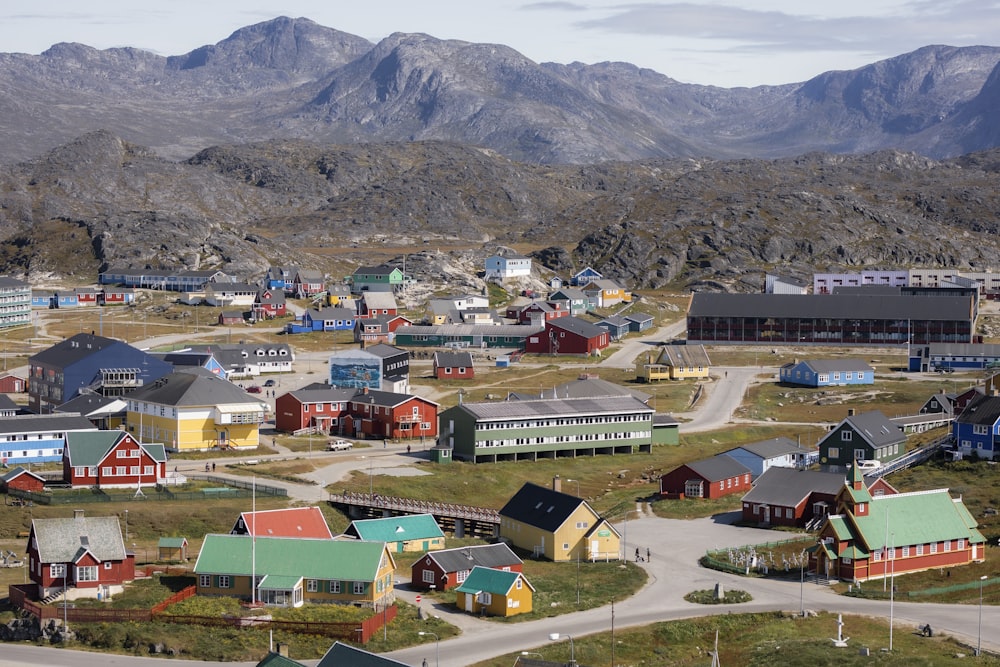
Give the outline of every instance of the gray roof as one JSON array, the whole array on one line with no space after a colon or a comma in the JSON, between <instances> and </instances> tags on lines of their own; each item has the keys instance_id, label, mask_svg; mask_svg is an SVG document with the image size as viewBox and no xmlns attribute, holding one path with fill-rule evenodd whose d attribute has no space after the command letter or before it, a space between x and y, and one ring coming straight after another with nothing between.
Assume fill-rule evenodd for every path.
<instances>
[{"instance_id":1,"label":"gray roof","mask_svg":"<svg viewBox=\"0 0 1000 667\"><path fill-rule=\"evenodd\" d=\"M508 517L549 532L555 531L582 505L590 508L586 502L578 497L529 482L526 482L511 498L498 513L503 517Z\"/></svg>"},{"instance_id":2,"label":"gray roof","mask_svg":"<svg viewBox=\"0 0 1000 667\"><path fill-rule=\"evenodd\" d=\"M606 330L588 321L575 317L562 317L551 320L547 320L547 327L564 330L590 339L607 334Z\"/></svg>"},{"instance_id":3,"label":"gray roof","mask_svg":"<svg viewBox=\"0 0 1000 667\"><path fill-rule=\"evenodd\" d=\"M359 390L352 388L345 389L326 386L322 388L302 388L288 393L302 403L319 403L349 401Z\"/></svg>"},{"instance_id":4,"label":"gray roof","mask_svg":"<svg viewBox=\"0 0 1000 667\"><path fill-rule=\"evenodd\" d=\"M0 288L25 288L29 287L29 284L23 281L6 276L0 276Z\"/></svg>"},{"instance_id":5,"label":"gray roof","mask_svg":"<svg viewBox=\"0 0 1000 667\"><path fill-rule=\"evenodd\" d=\"M393 357L399 355L409 355L409 351L384 343L379 343L377 344L368 346L364 348L364 352L366 352L384 359Z\"/></svg>"},{"instance_id":6,"label":"gray roof","mask_svg":"<svg viewBox=\"0 0 1000 667\"><path fill-rule=\"evenodd\" d=\"M48 480L35 473L20 466L17 466L8 472L0 477L0 482L7 483L19 476L25 474L39 480L44 482Z\"/></svg>"},{"instance_id":7,"label":"gray roof","mask_svg":"<svg viewBox=\"0 0 1000 667\"><path fill-rule=\"evenodd\" d=\"M398 268L396 267L385 264L373 267L369 266L363 266L359 267L354 271L353 275L389 275Z\"/></svg>"},{"instance_id":8,"label":"gray roof","mask_svg":"<svg viewBox=\"0 0 1000 667\"><path fill-rule=\"evenodd\" d=\"M378 308L387 309L397 309L397 302L392 292L368 291L364 292L361 297L367 308L372 309Z\"/></svg>"},{"instance_id":9,"label":"gray roof","mask_svg":"<svg viewBox=\"0 0 1000 667\"><path fill-rule=\"evenodd\" d=\"M576 416L580 414L635 413L651 413L653 409L631 396L612 396L597 398L545 399L474 403L465 403L456 407L467 411L480 421L503 420L535 417Z\"/></svg>"},{"instance_id":10,"label":"gray roof","mask_svg":"<svg viewBox=\"0 0 1000 667\"><path fill-rule=\"evenodd\" d=\"M372 390L356 392L351 401L357 403L369 403L367 404L388 407L394 407L412 399L417 399L436 406L438 404L428 399L414 395Z\"/></svg>"},{"instance_id":11,"label":"gray roof","mask_svg":"<svg viewBox=\"0 0 1000 667\"><path fill-rule=\"evenodd\" d=\"M32 415L17 415L0 419L0 435L7 434L32 433L49 433L71 431L83 431L98 430L89 420L77 413L64 413L62 414Z\"/></svg>"},{"instance_id":12,"label":"gray roof","mask_svg":"<svg viewBox=\"0 0 1000 667\"><path fill-rule=\"evenodd\" d=\"M805 453L809 451L802 447L796 442L786 437L777 437L772 439L747 444L734 448L723 453L728 454L739 449L745 450L756 455L765 460L794 453Z\"/></svg>"},{"instance_id":13,"label":"gray roof","mask_svg":"<svg viewBox=\"0 0 1000 667\"><path fill-rule=\"evenodd\" d=\"M7 394L0 394L0 411L8 411L12 410L16 412L20 407L17 403L12 400Z\"/></svg>"},{"instance_id":14,"label":"gray roof","mask_svg":"<svg viewBox=\"0 0 1000 667\"><path fill-rule=\"evenodd\" d=\"M357 647L342 643L338 640L330 647L325 655L321 658L315 667L341 667L345 666L356 667L411 667L406 664L385 656L369 652Z\"/></svg>"},{"instance_id":15,"label":"gray roof","mask_svg":"<svg viewBox=\"0 0 1000 667\"><path fill-rule=\"evenodd\" d=\"M704 346L699 344L689 344L687 345L666 345L661 348L661 353L658 360L658 363L680 368L688 367L710 367L711 363L706 350Z\"/></svg>"},{"instance_id":16,"label":"gray roof","mask_svg":"<svg viewBox=\"0 0 1000 667\"><path fill-rule=\"evenodd\" d=\"M32 530L38 546L39 559L41 563L67 563L76 562L83 553L88 551L101 562L110 561L125 560L126 552L117 516L95 517L80 516L71 518L37 519L32 520Z\"/></svg>"},{"instance_id":17,"label":"gray roof","mask_svg":"<svg viewBox=\"0 0 1000 667\"><path fill-rule=\"evenodd\" d=\"M731 457L721 454L713 457L685 464L691 470L710 482L723 480L752 472L748 468Z\"/></svg>"},{"instance_id":18,"label":"gray roof","mask_svg":"<svg viewBox=\"0 0 1000 667\"><path fill-rule=\"evenodd\" d=\"M111 347L126 345L120 341L91 334L81 333L75 335L68 339L60 342L30 357L30 362L54 366L58 368L64 368L97 352Z\"/></svg>"},{"instance_id":19,"label":"gray roof","mask_svg":"<svg viewBox=\"0 0 1000 667\"><path fill-rule=\"evenodd\" d=\"M124 412L124 408L118 409L126 403L126 399L119 397L107 397L94 393L86 393L79 395L55 408L54 411L62 413L73 413L88 416L98 414Z\"/></svg>"},{"instance_id":20,"label":"gray roof","mask_svg":"<svg viewBox=\"0 0 1000 667\"><path fill-rule=\"evenodd\" d=\"M357 314L356 310L337 306L339 307L327 307L312 309L306 312L312 320L321 320L325 321L334 320L353 320L357 318Z\"/></svg>"},{"instance_id":21,"label":"gray roof","mask_svg":"<svg viewBox=\"0 0 1000 667\"><path fill-rule=\"evenodd\" d=\"M956 420L958 423L969 424L988 425L993 426L1000 418L1000 397L983 395L975 398L967 405Z\"/></svg>"},{"instance_id":22,"label":"gray roof","mask_svg":"<svg viewBox=\"0 0 1000 667\"><path fill-rule=\"evenodd\" d=\"M634 322L642 322L651 321L654 319L653 316L646 313L633 313L625 315L624 319Z\"/></svg>"},{"instance_id":23,"label":"gray roof","mask_svg":"<svg viewBox=\"0 0 1000 667\"><path fill-rule=\"evenodd\" d=\"M469 368L474 366L472 354L469 352L444 352L440 351L434 353L433 362L436 367L446 368L463 367Z\"/></svg>"},{"instance_id":24,"label":"gray roof","mask_svg":"<svg viewBox=\"0 0 1000 667\"><path fill-rule=\"evenodd\" d=\"M783 368L788 367L792 367L801 364L806 366L816 373L841 372L873 372L874 370L869 364L860 359L814 359L810 360L803 360L797 363L793 362L784 365Z\"/></svg>"},{"instance_id":25,"label":"gray roof","mask_svg":"<svg viewBox=\"0 0 1000 667\"><path fill-rule=\"evenodd\" d=\"M466 324L450 324L446 325L403 325L396 330L396 334L415 335L485 336L490 337L509 337L526 338L531 335L537 334L543 331L542 327L526 325L488 325ZM562 320L573 319L567 317L557 319ZM602 329L598 330L602 333L607 333Z\"/></svg>"},{"instance_id":26,"label":"gray roof","mask_svg":"<svg viewBox=\"0 0 1000 667\"><path fill-rule=\"evenodd\" d=\"M872 411L848 417L841 423L848 424L874 447L879 447L906 441L906 436L896 424L887 418L879 411Z\"/></svg>"},{"instance_id":27,"label":"gray roof","mask_svg":"<svg viewBox=\"0 0 1000 667\"><path fill-rule=\"evenodd\" d=\"M933 343L928 345L928 351L930 356L967 356L1000 357L1000 344L973 344L951 343Z\"/></svg>"},{"instance_id":28,"label":"gray roof","mask_svg":"<svg viewBox=\"0 0 1000 667\"><path fill-rule=\"evenodd\" d=\"M260 400L249 394L233 383L199 367L185 367L167 375L129 395L130 400L180 407L191 406L213 406L229 404L261 404Z\"/></svg>"},{"instance_id":29,"label":"gray roof","mask_svg":"<svg viewBox=\"0 0 1000 667\"><path fill-rule=\"evenodd\" d=\"M496 544L478 545L428 552L425 556L435 562L445 572L452 572L471 569L475 565L484 567L497 568L523 563L506 544L501 542Z\"/></svg>"},{"instance_id":30,"label":"gray roof","mask_svg":"<svg viewBox=\"0 0 1000 667\"><path fill-rule=\"evenodd\" d=\"M661 426L661 427L672 426L679 426L680 422L674 417L668 414L654 414L653 419L653 423L654 427Z\"/></svg>"},{"instance_id":31,"label":"gray roof","mask_svg":"<svg viewBox=\"0 0 1000 667\"><path fill-rule=\"evenodd\" d=\"M763 293L739 294L698 292L693 295L688 317L809 318L892 320L912 319L942 321L972 320L972 299L968 296L838 295L767 294Z\"/></svg>"},{"instance_id":32,"label":"gray roof","mask_svg":"<svg viewBox=\"0 0 1000 667\"><path fill-rule=\"evenodd\" d=\"M562 287L549 295L549 301L573 300L586 301L588 297L587 296L582 289L571 287Z\"/></svg>"},{"instance_id":33,"label":"gray roof","mask_svg":"<svg viewBox=\"0 0 1000 667\"><path fill-rule=\"evenodd\" d=\"M629 326L630 321L626 318L622 316L617 315L613 315L605 318L601 320L597 323L598 326L603 323L607 323L617 327L625 327Z\"/></svg>"},{"instance_id":34,"label":"gray roof","mask_svg":"<svg viewBox=\"0 0 1000 667\"><path fill-rule=\"evenodd\" d=\"M548 390L544 389L538 394L530 394L521 392L509 394L515 400L527 400L551 398L593 398L615 396L630 396L644 403L648 402L651 396L639 390L620 386L596 377L587 377L567 382Z\"/></svg>"},{"instance_id":35,"label":"gray roof","mask_svg":"<svg viewBox=\"0 0 1000 667\"><path fill-rule=\"evenodd\" d=\"M771 467L758 477L750 491L742 497L742 502L762 503L787 507L794 507L814 492L835 496L844 485L846 479L844 473L823 472L781 467Z\"/></svg>"}]
</instances>

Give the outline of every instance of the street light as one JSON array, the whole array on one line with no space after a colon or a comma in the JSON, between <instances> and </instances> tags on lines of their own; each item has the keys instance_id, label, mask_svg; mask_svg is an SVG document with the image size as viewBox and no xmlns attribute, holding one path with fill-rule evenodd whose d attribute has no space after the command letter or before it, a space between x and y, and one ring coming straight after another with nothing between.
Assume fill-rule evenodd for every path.
<instances>
[{"instance_id":1,"label":"street light","mask_svg":"<svg viewBox=\"0 0 1000 667\"><path fill-rule=\"evenodd\" d=\"M436 641L436 667L439 667L439 648L440 638L436 633L428 631L418 631L418 636L424 636L429 635L434 637Z\"/></svg>"},{"instance_id":2,"label":"street light","mask_svg":"<svg viewBox=\"0 0 1000 667\"><path fill-rule=\"evenodd\" d=\"M535 652L525 651L521 651L520 655L516 657L512 667L516 667L520 662L522 657L525 657L530 655L537 656L540 658L543 658L542 654Z\"/></svg>"},{"instance_id":3,"label":"street light","mask_svg":"<svg viewBox=\"0 0 1000 667\"><path fill-rule=\"evenodd\" d=\"M557 641L562 638L568 638L570 643L571 649L571 657L569 663L570 667L576 667L575 654L575 650L574 646L573 637L567 634L554 633L550 633L549 636L550 641Z\"/></svg>"},{"instance_id":4,"label":"street light","mask_svg":"<svg viewBox=\"0 0 1000 667\"><path fill-rule=\"evenodd\" d=\"M976 654L977 657L981 655L982 622L983 598L983 589L984 583L988 576L984 575L980 577L980 600L979 607L978 630L978 636Z\"/></svg>"},{"instance_id":5,"label":"street light","mask_svg":"<svg viewBox=\"0 0 1000 667\"><path fill-rule=\"evenodd\" d=\"M578 480L570 479L565 480L568 482L574 482L576 483L577 493L577 497L580 498L582 497L580 491L580 481Z\"/></svg>"},{"instance_id":6,"label":"street light","mask_svg":"<svg viewBox=\"0 0 1000 667\"><path fill-rule=\"evenodd\" d=\"M125 534L125 538L127 541L128 537L128 509L125 509L124 512Z\"/></svg>"}]
</instances>

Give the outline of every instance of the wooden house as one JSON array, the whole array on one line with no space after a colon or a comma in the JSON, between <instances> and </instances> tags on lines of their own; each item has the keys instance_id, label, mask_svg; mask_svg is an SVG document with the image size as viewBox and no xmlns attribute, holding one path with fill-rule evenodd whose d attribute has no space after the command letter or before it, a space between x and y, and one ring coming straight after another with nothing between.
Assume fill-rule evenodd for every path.
<instances>
[{"instance_id":1,"label":"wooden house","mask_svg":"<svg viewBox=\"0 0 1000 667\"><path fill-rule=\"evenodd\" d=\"M449 590L464 582L473 568L477 566L507 571L522 572L523 562L503 541L493 544L485 544L433 551L416 560L411 567L411 587L424 590Z\"/></svg>"},{"instance_id":2,"label":"wooden house","mask_svg":"<svg viewBox=\"0 0 1000 667\"><path fill-rule=\"evenodd\" d=\"M475 369L472 354L468 352L434 352L432 365L434 377L438 379L470 379L475 377Z\"/></svg>"},{"instance_id":3,"label":"wooden house","mask_svg":"<svg viewBox=\"0 0 1000 667\"><path fill-rule=\"evenodd\" d=\"M703 379L710 376L711 362L703 345L664 345L658 353L650 352L640 357L636 364L636 377L647 382L663 380Z\"/></svg>"},{"instance_id":4,"label":"wooden house","mask_svg":"<svg viewBox=\"0 0 1000 667\"><path fill-rule=\"evenodd\" d=\"M562 317L544 322L544 331L538 334L529 335L525 342L525 351L530 353L551 354L565 354L589 356L598 354L610 344L610 338L607 331L585 320L574 317Z\"/></svg>"},{"instance_id":5,"label":"wooden house","mask_svg":"<svg viewBox=\"0 0 1000 667\"><path fill-rule=\"evenodd\" d=\"M715 499L736 493L743 493L750 489L752 473L749 468L734 459L724 455L717 456L683 464L660 477L660 495L672 499L695 498Z\"/></svg>"},{"instance_id":6,"label":"wooden house","mask_svg":"<svg viewBox=\"0 0 1000 667\"><path fill-rule=\"evenodd\" d=\"M317 539L334 539L320 507L309 506L241 513L229 534L274 537L287 537Z\"/></svg>"},{"instance_id":7,"label":"wooden house","mask_svg":"<svg viewBox=\"0 0 1000 667\"><path fill-rule=\"evenodd\" d=\"M521 572L505 571L475 566L464 582L454 589L456 593L456 607L474 615L485 615L507 617L532 611L533 594L534 588Z\"/></svg>"},{"instance_id":8,"label":"wooden house","mask_svg":"<svg viewBox=\"0 0 1000 667\"><path fill-rule=\"evenodd\" d=\"M867 385L874 384L874 369L867 363L860 359L838 358L836 359L814 359L791 362L783 365L779 370L779 379L781 383L810 387L840 386L853 385Z\"/></svg>"},{"instance_id":9,"label":"wooden house","mask_svg":"<svg viewBox=\"0 0 1000 667\"><path fill-rule=\"evenodd\" d=\"M157 549L157 560L162 562L165 561L186 562L188 558L188 540L184 537L161 537L158 542Z\"/></svg>"},{"instance_id":10,"label":"wooden house","mask_svg":"<svg viewBox=\"0 0 1000 667\"><path fill-rule=\"evenodd\" d=\"M138 489L144 486L150 487L162 484L166 477L166 453L163 445L158 443L141 443L131 434L121 430L67 433L63 457L63 479L74 488L129 488Z\"/></svg>"},{"instance_id":11,"label":"wooden house","mask_svg":"<svg viewBox=\"0 0 1000 667\"><path fill-rule=\"evenodd\" d=\"M43 491L46 483L46 479L24 468L17 466L0 476L0 491L5 493L13 489L28 492L39 493Z\"/></svg>"},{"instance_id":12,"label":"wooden house","mask_svg":"<svg viewBox=\"0 0 1000 667\"><path fill-rule=\"evenodd\" d=\"M849 409L847 417L825 435L818 444L821 467L831 472L845 472L849 466L864 460L877 460L883 464L896 459L905 454L906 435L901 428L878 411L854 414L854 409Z\"/></svg>"},{"instance_id":13,"label":"wooden house","mask_svg":"<svg viewBox=\"0 0 1000 667\"><path fill-rule=\"evenodd\" d=\"M443 549L445 545L445 536L432 514L413 514L386 517L373 519L355 520L349 524L344 534L365 541L384 542L389 550L395 553L420 552Z\"/></svg>"}]
</instances>

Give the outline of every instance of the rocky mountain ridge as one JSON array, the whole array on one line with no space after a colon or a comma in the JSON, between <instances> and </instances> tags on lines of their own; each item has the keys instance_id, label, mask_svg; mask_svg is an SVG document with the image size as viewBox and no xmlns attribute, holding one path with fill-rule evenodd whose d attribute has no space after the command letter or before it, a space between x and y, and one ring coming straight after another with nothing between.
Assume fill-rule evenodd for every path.
<instances>
[{"instance_id":1,"label":"rocky mountain ridge","mask_svg":"<svg viewBox=\"0 0 1000 667\"><path fill-rule=\"evenodd\" d=\"M477 145L525 163L588 163L682 157L709 158L784 157L818 150L848 154L895 148L938 158L993 148L1000 137L995 108L1000 92L1000 48L931 46L855 70L823 73L804 83L729 89L680 83L662 74L623 63L579 64L535 63L507 46L438 39L427 35L396 33L376 43L304 20L283 17L240 29L226 39L179 56L163 57L132 48L97 50L78 44L57 44L41 55L0 54L1 163L9 164L36 157L87 132L105 130L172 160L183 160L211 145L297 138L326 143L432 140Z\"/></svg>"}]
</instances>

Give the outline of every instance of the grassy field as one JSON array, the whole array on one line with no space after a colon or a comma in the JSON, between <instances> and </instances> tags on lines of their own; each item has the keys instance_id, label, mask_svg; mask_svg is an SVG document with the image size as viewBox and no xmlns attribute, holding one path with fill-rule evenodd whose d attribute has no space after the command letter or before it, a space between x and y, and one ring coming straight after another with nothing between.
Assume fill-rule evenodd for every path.
<instances>
[{"instance_id":1,"label":"grassy field","mask_svg":"<svg viewBox=\"0 0 1000 667\"><path fill-rule=\"evenodd\" d=\"M907 364L907 358L905 350L897 348L852 348L830 347L810 347L806 354L802 348L760 345L742 346L717 345L705 347L713 366L743 366L778 367L804 358L819 359L836 359L845 358L860 359L872 365L878 373L905 368Z\"/></svg>"},{"instance_id":2,"label":"grassy field","mask_svg":"<svg viewBox=\"0 0 1000 667\"><path fill-rule=\"evenodd\" d=\"M836 615L826 614L803 618L780 613L737 614L658 623L642 628L574 637L575 658L580 665L669 665L673 667L702 667L712 663L711 651L718 633L720 665L748 667L769 667L780 664L784 667L848 667L878 665L884 667L944 667L969 664L973 649L946 637L923 638L912 628L896 628L891 654L880 650L888 645L888 626L883 620L848 615L844 617L844 635L850 637L848 649L834 648L829 638L837 636ZM564 662L570 659L570 644L564 640L533 649L543 660ZM510 667L520 656L520 650L477 664L472 667ZM984 655L974 661L976 665L1000 665L997 656ZM858 655L861 647L870 648L870 656Z\"/></svg>"}]
</instances>

